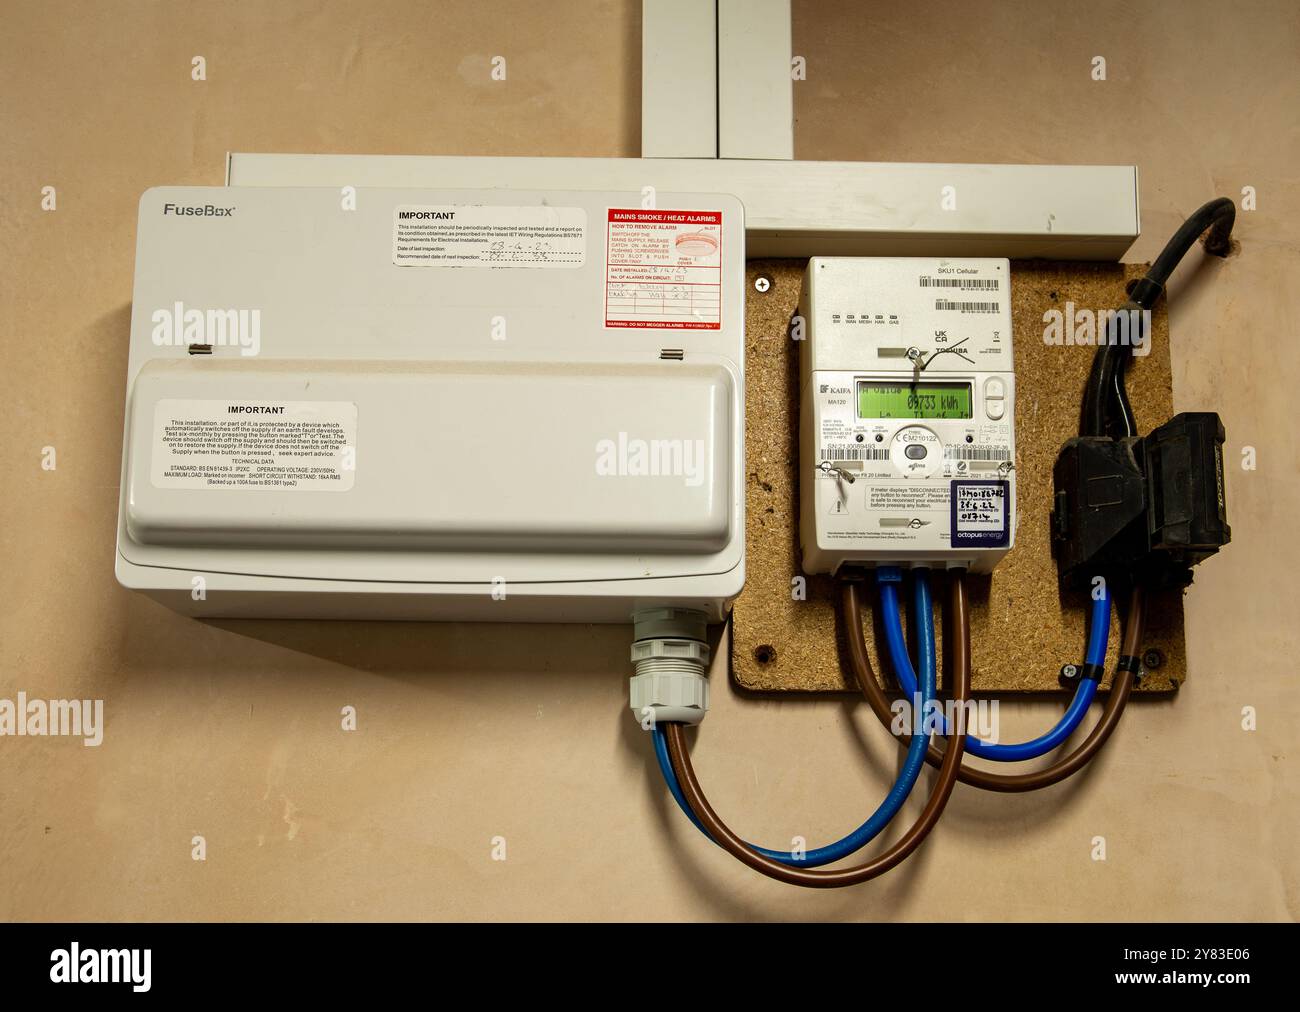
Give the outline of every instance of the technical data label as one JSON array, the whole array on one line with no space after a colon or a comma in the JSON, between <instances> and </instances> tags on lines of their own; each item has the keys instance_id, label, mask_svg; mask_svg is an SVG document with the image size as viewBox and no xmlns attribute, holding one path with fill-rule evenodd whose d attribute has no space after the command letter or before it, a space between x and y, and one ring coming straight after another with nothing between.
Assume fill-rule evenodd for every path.
<instances>
[{"instance_id":1,"label":"technical data label","mask_svg":"<svg viewBox=\"0 0 1300 1012\"><path fill-rule=\"evenodd\" d=\"M478 266L512 268L580 268L585 264L587 215L583 207L460 205L400 205L394 209L392 262L399 266Z\"/></svg>"},{"instance_id":2,"label":"technical data label","mask_svg":"<svg viewBox=\"0 0 1300 1012\"><path fill-rule=\"evenodd\" d=\"M613 209L608 210L605 324L606 328L721 329L722 215L720 211Z\"/></svg>"},{"instance_id":3,"label":"technical data label","mask_svg":"<svg viewBox=\"0 0 1300 1012\"><path fill-rule=\"evenodd\" d=\"M951 484L951 538L953 547L1005 547L1009 541L1008 506L1008 482L1001 480L978 481L966 480L954 480Z\"/></svg>"},{"instance_id":4,"label":"technical data label","mask_svg":"<svg viewBox=\"0 0 1300 1012\"><path fill-rule=\"evenodd\" d=\"M255 489L312 491L345 491L352 488L355 475L357 411L355 403L339 401L271 401L162 399L155 407L151 475L153 486L163 489Z\"/></svg>"}]
</instances>

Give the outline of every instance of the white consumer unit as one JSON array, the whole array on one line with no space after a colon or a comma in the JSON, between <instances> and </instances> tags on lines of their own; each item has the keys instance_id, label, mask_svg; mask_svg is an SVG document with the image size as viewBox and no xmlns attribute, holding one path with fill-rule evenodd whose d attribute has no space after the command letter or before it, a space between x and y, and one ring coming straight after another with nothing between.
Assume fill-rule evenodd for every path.
<instances>
[{"instance_id":1,"label":"white consumer unit","mask_svg":"<svg viewBox=\"0 0 1300 1012\"><path fill-rule=\"evenodd\" d=\"M1013 546L1016 523L1013 366L1009 261L1002 259L875 258L812 258L806 272L795 336L801 337L800 534L804 570L810 573L836 573L844 564L863 565L925 563L988 572Z\"/></svg>"},{"instance_id":2,"label":"white consumer unit","mask_svg":"<svg viewBox=\"0 0 1300 1012\"><path fill-rule=\"evenodd\" d=\"M744 220L741 205L731 196L661 192L647 209L639 192L487 191L235 187L152 189L140 200L116 569L119 581L190 614L225 616L627 622L640 610L665 606L695 608L718 621L744 582L743 445Z\"/></svg>"}]
</instances>

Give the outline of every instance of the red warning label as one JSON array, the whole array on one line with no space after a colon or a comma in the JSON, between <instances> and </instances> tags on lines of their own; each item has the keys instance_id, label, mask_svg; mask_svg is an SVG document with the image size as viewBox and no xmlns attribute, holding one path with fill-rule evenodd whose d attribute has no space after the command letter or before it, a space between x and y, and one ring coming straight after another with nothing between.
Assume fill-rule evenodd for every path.
<instances>
[{"instance_id":1,"label":"red warning label","mask_svg":"<svg viewBox=\"0 0 1300 1012\"><path fill-rule=\"evenodd\" d=\"M609 209L607 224L605 327L615 328L721 329L722 212L718 211L634 209Z\"/></svg>"}]
</instances>

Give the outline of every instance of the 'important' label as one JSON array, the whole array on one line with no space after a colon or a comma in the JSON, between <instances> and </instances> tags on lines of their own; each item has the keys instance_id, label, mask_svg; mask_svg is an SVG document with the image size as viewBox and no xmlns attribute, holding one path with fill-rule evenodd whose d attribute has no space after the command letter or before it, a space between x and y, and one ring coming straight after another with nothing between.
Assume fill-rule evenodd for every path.
<instances>
[{"instance_id":1,"label":"'important' label","mask_svg":"<svg viewBox=\"0 0 1300 1012\"><path fill-rule=\"evenodd\" d=\"M357 409L355 403L334 401L246 401L162 399L155 405L151 469L152 484L159 489L255 489L309 491L345 491L353 487L356 465Z\"/></svg>"},{"instance_id":2,"label":"'important' label","mask_svg":"<svg viewBox=\"0 0 1300 1012\"><path fill-rule=\"evenodd\" d=\"M399 266L482 266L500 268L581 268L585 262L587 217L585 209L573 207L462 205L400 205L394 210L392 263Z\"/></svg>"}]
</instances>

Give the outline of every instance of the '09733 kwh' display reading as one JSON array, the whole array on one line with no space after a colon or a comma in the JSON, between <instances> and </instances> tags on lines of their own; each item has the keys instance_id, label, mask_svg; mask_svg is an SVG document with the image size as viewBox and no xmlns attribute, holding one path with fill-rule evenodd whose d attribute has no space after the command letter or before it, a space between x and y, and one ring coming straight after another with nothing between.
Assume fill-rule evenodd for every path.
<instances>
[{"instance_id":1,"label":"'09733 kwh' display reading","mask_svg":"<svg viewBox=\"0 0 1300 1012\"><path fill-rule=\"evenodd\" d=\"M930 383L908 384L885 381L857 381L858 418L967 419L972 417L972 397L970 384L964 383Z\"/></svg>"}]
</instances>

